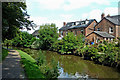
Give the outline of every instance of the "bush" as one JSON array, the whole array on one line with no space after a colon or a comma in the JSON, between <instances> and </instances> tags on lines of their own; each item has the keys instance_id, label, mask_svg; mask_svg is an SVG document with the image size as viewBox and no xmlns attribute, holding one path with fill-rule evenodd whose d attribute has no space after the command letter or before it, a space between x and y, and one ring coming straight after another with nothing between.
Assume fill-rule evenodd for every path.
<instances>
[{"instance_id":1,"label":"bush","mask_svg":"<svg viewBox=\"0 0 120 80\"><path fill-rule=\"evenodd\" d=\"M98 47L98 51L101 52L105 52L108 48L106 45L102 44L101 43Z\"/></svg>"},{"instance_id":2,"label":"bush","mask_svg":"<svg viewBox=\"0 0 120 80\"><path fill-rule=\"evenodd\" d=\"M98 50L96 48L92 47L90 48L88 48L88 55L91 59L91 60L95 59L98 53Z\"/></svg>"},{"instance_id":3,"label":"bush","mask_svg":"<svg viewBox=\"0 0 120 80\"><path fill-rule=\"evenodd\" d=\"M66 54L74 53L74 51L78 48L83 47L84 43L83 39L83 35L77 36L76 36L71 32L69 32L68 35L66 35L63 39L58 41L54 43L53 44L51 47L51 49L59 52L62 54L68 53Z\"/></svg>"}]
</instances>

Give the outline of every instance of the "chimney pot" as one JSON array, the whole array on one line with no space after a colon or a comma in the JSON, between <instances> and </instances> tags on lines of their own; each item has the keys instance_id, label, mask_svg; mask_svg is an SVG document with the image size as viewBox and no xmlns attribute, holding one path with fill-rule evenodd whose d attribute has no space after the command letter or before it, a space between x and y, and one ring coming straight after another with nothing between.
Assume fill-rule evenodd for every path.
<instances>
[{"instance_id":1,"label":"chimney pot","mask_svg":"<svg viewBox=\"0 0 120 80\"><path fill-rule=\"evenodd\" d=\"M110 14L108 14L107 17L110 17Z\"/></svg>"},{"instance_id":2,"label":"chimney pot","mask_svg":"<svg viewBox=\"0 0 120 80\"><path fill-rule=\"evenodd\" d=\"M63 26L67 25L66 24L66 22L63 22Z\"/></svg>"},{"instance_id":3,"label":"chimney pot","mask_svg":"<svg viewBox=\"0 0 120 80\"><path fill-rule=\"evenodd\" d=\"M105 15L103 12L101 15L101 19L102 19L106 16Z\"/></svg>"}]
</instances>

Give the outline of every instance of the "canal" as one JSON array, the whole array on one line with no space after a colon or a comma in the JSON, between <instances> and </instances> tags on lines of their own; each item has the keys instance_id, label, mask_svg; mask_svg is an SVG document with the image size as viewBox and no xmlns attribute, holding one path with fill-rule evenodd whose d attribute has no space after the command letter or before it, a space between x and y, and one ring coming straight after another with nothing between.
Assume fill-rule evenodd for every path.
<instances>
[{"instance_id":1,"label":"canal","mask_svg":"<svg viewBox=\"0 0 120 80\"><path fill-rule=\"evenodd\" d=\"M60 66L59 70L60 74L58 78L120 78L120 72L118 72L118 70L114 68L110 67L97 64L96 64L92 61L87 60L83 60L81 57L73 55L61 55L55 52L49 51L44 51L46 52L45 55L48 63L50 63L52 58L54 57L54 58L59 64L59 68ZM35 50L27 48L19 48L30 55L35 59L38 57L39 50Z\"/></svg>"}]
</instances>

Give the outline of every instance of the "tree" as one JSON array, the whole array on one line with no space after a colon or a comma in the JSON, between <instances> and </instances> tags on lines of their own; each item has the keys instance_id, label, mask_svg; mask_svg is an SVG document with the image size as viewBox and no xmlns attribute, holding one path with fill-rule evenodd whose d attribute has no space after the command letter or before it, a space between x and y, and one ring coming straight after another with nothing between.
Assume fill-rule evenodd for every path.
<instances>
[{"instance_id":1,"label":"tree","mask_svg":"<svg viewBox=\"0 0 120 80\"><path fill-rule=\"evenodd\" d=\"M28 20L29 16L27 13L26 8L26 4L23 2L16 2L18 3L14 2L3 2L2 5L2 38L3 40L7 39L11 40L10 39L14 38L16 34L19 30L20 27L21 29L21 26L25 26L28 30L29 29L28 25L32 25L32 22Z\"/></svg>"},{"instance_id":2,"label":"tree","mask_svg":"<svg viewBox=\"0 0 120 80\"><path fill-rule=\"evenodd\" d=\"M84 43L83 38L85 37L82 35L76 36L71 32L69 32L68 35L64 36L62 40L59 40L52 45L52 50L58 51L59 52L63 54L65 53L69 54L70 53L74 53L77 48L79 48L83 47Z\"/></svg>"},{"instance_id":3,"label":"tree","mask_svg":"<svg viewBox=\"0 0 120 80\"><path fill-rule=\"evenodd\" d=\"M15 46L22 47L31 47L32 43L36 40L35 37L31 36L33 35L26 32L21 32L18 34L17 35L14 39L12 39L13 42L11 43Z\"/></svg>"},{"instance_id":4,"label":"tree","mask_svg":"<svg viewBox=\"0 0 120 80\"><path fill-rule=\"evenodd\" d=\"M47 24L40 26L39 33L39 38L41 42L42 40L42 44L40 45L42 45L42 49L49 49L54 42L57 41L58 37L57 28L55 24Z\"/></svg>"}]
</instances>

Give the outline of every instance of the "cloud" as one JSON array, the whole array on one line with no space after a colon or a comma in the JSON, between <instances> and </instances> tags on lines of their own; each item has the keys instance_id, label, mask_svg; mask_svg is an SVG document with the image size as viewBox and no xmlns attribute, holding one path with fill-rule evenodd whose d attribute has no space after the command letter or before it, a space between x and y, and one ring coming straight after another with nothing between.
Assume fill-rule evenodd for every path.
<instances>
[{"instance_id":1,"label":"cloud","mask_svg":"<svg viewBox=\"0 0 120 80\"><path fill-rule=\"evenodd\" d=\"M64 4L64 0L34 0L39 3L41 8L52 10L56 9L60 9L63 4Z\"/></svg>"},{"instance_id":2,"label":"cloud","mask_svg":"<svg viewBox=\"0 0 120 80\"><path fill-rule=\"evenodd\" d=\"M109 7L104 9L104 13L107 15L107 14L114 15L118 15L118 8L116 7Z\"/></svg>"},{"instance_id":3,"label":"cloud","mask_svg":"<svg viewBox=\"0 0 120 80\"><path fill-rule=\"evenodd\" d=\"M118 15L118 8L116 7L108 7L103 10L97 9L92 10L91 12L82 14L82 18L84 19L88 18L89 19L96 19L98 21L102 20L101 19L101 14L104 13L105 13L105 15L106 17L109 13L112 17L112 15Z\"/></svg>"},{"instance_id":4,"label":"cloud","mask_svg":"<svg viewBox=\"0 0 120 80\"><path fill-rule=\"evenodd\" d=\"M68 19L68 20L72 18L74 16L71 14L61 14L60 17L62 17L64 19Z\"/></svg>"},{"instance_id":5,"label":"cloud","mask_svg":"<svg viewBox=\"0 0 120 80\"><path fill-rule=\"evenodd\" d=\"M93 3L94 4L107 5L109 5L111 3L107 0L100 0L102 1L96 0L69 0L69 4L66 4L63 6L64 10L71 10L85 7L89 6Z\"/></svg>"},{"instance_id":6,"label":"cloud","mask_svg":"<svg viewBox=\"0 0 120 80\"><path fill-rule=\"evenodd\" d=\"M34 0L30 3L35 2L37 2L40 6L39 7L43 9L54 10L62 9L65 10L71 10L85 7L90 6L92 4L106 5L109 5L110 3L110 1L108 0L100 0L102 1L96 0Z\"/></svg>"}]
</instances>

